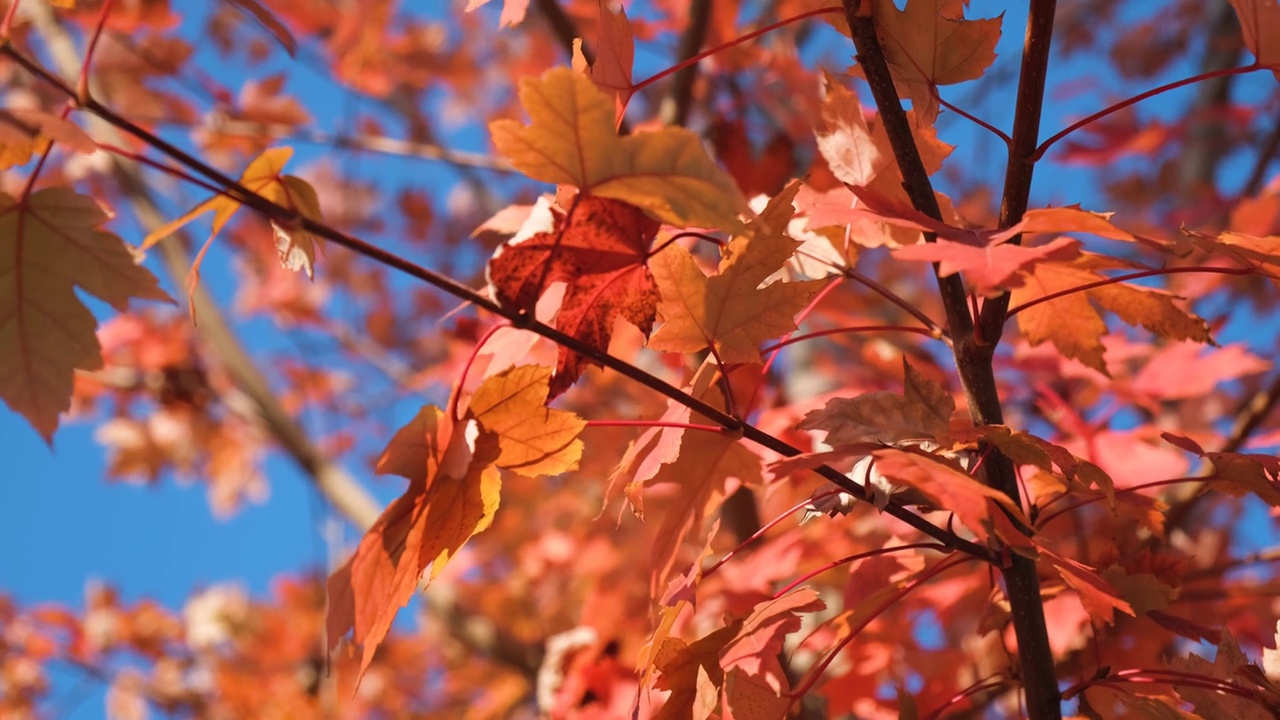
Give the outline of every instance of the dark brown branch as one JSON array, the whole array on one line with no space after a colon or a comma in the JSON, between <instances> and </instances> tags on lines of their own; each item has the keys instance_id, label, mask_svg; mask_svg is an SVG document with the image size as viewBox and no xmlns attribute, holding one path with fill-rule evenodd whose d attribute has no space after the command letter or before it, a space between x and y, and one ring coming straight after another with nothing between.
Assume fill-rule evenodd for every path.
<instances>
[{"instance_id":1,"label":"dark brown branch","mask_svg":"<svg viewBox=\"0 0 1280 720\"><path fill-rule=\"evenodd\" d=\"M903 178L903 186L913 206L935 220L943 220L940 207L911 130L910 122L902 108L893 80L877 36L873 18L856 16L860 0L843 0L847 18L857 52L857 60L863 69ZM972 334L972 319L968 312L965 287L959 274L941 277L936 262L934 268L947 316L949 334L957 342ZM936 241L935 233L925 232L926 243Z\"/></svg>"},{"instance_id":2,"label":"dark brown branch","mask_svg":"<svg viewBox=\"0 0 1280 720\"><path fill-rule=\"evenodd\" d=\"M693 89L697 74L698 63L694 63L682 68L675 74L670 88L659 109L659 118L665 124L682 126L687 123L692 101ZM709 28L712 3L708 0L693 0L689 9L689 23L679 42L675 64L683 63L698 54L704 43Z\"/></svg>"},{"instance_id":3,"label":"dark brown branch","mask_svg":"<svg viewBox=\"0 0 1280 720\"><path fill-rule=\"evenodd\" d=\"M1227 125L1219 111L1229 103L1235 75L1219 75L1199 85L1196 99L1184 116L1190 120L1187 132L1187 143L1178 163L1178 181L1183 198L1203 197L1204 188L1213 186L1218 167L1226 155L1224 151L1230 138ZM1220 71L1237 66L1243 53L1243 43L1235 10L1228 2L1219 2L1211 19L1207 17L1209 29L1204 56L1199 67L1204 72Z\"/></svg>"},{"instance_id":4,"label":"dark brown branch","mask_svg":"<svg viewBox=\"0 0 1280 720\"><path fill-rule=\"evenodd\" d=\"M1016 636L1028 714L1037 720L1061 718L1061 704L1052 649L1049 645L1036 562L1015 553L1002 572ZM1008 227L1021 218L1028 203L1032 166L1027 160L1036 147L1055 5L1054 0L1034 0L1029 18L1000 226ZM904 180L904 187L915 209L941 221L939 207L900 102L872 18L858 15L859 0L842 0L858 55L857 59L867 79ZM949 322L958 374L968 400L971 417L976 424L1002 424L1003 418L992 363L998 332L976 338L962 280L958 275L937 279ZM998 451L992 450L986 464L987 483L1022 504L1012 461ZM994 304L989 323L1002 328L1008 298ZM926 232L925 241L936 239Z\"/></svg>"},{"instance_id":5,"label":"dark brown branch","mask_svg":"<svg viewBox=\"0 0 1280 720\"><path fill-rule=\"evenodd\" d=\"M546 20L560 44L567 54L572 56L574 40L580 38L575 24L556 0L537 0L536 5L540 12ZM584 43L581 49L584 58L589 65L593 63L595 58L594 48L587 48Z\"/></svg>"},{"instance_id":6,"label":"dark brown branch","mask_svg":"<svg viewBox=\"0 0 1280 720\"><path fill-rule=\"evenodd\" d=\"M999 222L1000 229L1008 228L1020 221L1027 210L1034 171L1033 156L1037 149L1055 12L1056 0L1036 0L1032 5L1029 17L1018 90L1014 123L1006 171ZM1007 292L985 304L978 322L979 331L983 340L994 345L1001 337L1011 294ZM1010 244L1021 244L1021 234L1009 240Z\"/></svg>"},{"instance_id":7,"label":"dark brown branch","mask_svg":"<svg viewBox=\"0 0 1280 720\"><path fill-rule=\"evenodd\" d=\"M230 197L270 219L292 223L311 233L421 281L480 308L505 318L515 327L532 331L572 351L584 356L697 412L731 432L741 432L746 439L788 457L801 454L799 449L701 400L629 363L535 319L524 312L507 308L464 284L316 221L298 215L294 210L278 205L247 189L237 181L118 114L93 98L87 98L81 107L159 151L226 190ZM996 562L997 556L989 549L932 524L919 515L898 504L890 503L883 511L948 546L989 562ZM70 97L75 98L75 89L8 44L3 44L0 52L37 77ZM815 469L820 475L856 498L871 502L870 492L833 468L825 466Z\"/></svg>"},{"instance_id":8,"label":"dark brown branch","mask_svg":"<svg viewBox=\"0 0 1280 720\"><path fill-rule=\"evenodd\" d=\"M1278 121L1264 142L1257 159L1242 192L1241 197L1248 198L1258 193L1266 179L1267 169L1280 150L1280 121Z\"/></svg>"}]
</instances>

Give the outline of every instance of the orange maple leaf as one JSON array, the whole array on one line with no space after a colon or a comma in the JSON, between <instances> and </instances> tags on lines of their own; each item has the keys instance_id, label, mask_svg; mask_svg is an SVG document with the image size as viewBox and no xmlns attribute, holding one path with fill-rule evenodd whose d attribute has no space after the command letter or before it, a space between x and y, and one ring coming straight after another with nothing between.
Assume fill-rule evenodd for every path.
<instances>
[{"instance_id":1,"label":"orange maple leaf","mask_svg":"<svg viewBox=\"0 0 1280 720\"><path fill-rule=\"evenodd\" d=\"M501 477L495 463L501 453L499 436L481 428L474 418L452 423L439 409L428 406L409 424L396 433L379 462L379 472L401 474L411 481L407 491L390 505L362 540L352 557L328 579L329 609L326 624L331 649L352 628L354 642L363 646L361 673L367 668L400 607L409 601L425 569L432 566L428 580L435 578L469 538L491 525L498 506Z\"/></svg>"},{"instance_id":2,"label":"orange maple leaf","mask_svg":"<svg viewBox=\"0 0 1280 720\"><path fill-rule=\"evenodd\" d=\"M127 309L130 297L172 302L149 271L139 266L132 251L120 238L99 228L110 216L93 198L62 187L45 188L22 200L0 193L0 395L10 408L24 416L48 443L57 427L59 414L70 407L74 369L95 370L102 366L101 348L94 333L98 322L74 291L77 286L120 311Z\"/></svg>"},{"instance_id":3,"label":"orange maple leaf","mask_svg":"<svg viewBox=\"0 0 1280 720\"><path fill-rule=\"evenodd\" d=\"M1212 663L1189 651L1185 657L1177 656L1169 659L1169 665L1189 678L1220 679L1251 690L1249 695L1227 693L1205 687L1203 682L1174 683L1174 687L1182 700L1190 704L1198 717L1215 718L1240 718L1246 720L1259 720L1274 716L1276 693L1274 683L1251 662L1241 649L1229 630L1224 628ZM1266 684L1260 687L1259 678ZM1263 705L1263 700L1272 701Z\"/></svg>"},{"instance_id":4,"label":"orange maple leaf","mask_svg":"<svg viewBox=\"0 0 1280 720\"><path fill-rule=\"evenodd\" d=\"M1259 236L1235 232L1224 232L1215 236L1184 229L1183 233L1190 238L1193 245L1209 253L1226 257L1245 267L1251 268L1270 280L1275 285L1280 286L1280 235Z\"/></svg>"},{"instance_id":5,"label":"orange maple leaf","mask_svg":"<svg viewBox=\"0 0 1280 720\"><path fill-rule=\"evenodd\" d=\"M1070 558L1058 554L1041 545L1037 545L1037 552L1053 566L1066 585L1075 590L1085 610L1094 621L1100 624L1109 625L1114 622L1114 611L1118 610L1132 616L1137 616L1132 606L1121 597L1119 591L1107 580L1094 569Z\"/></svg>"},{"instance_id":6,"label":"orange maple leaf","mask_svg":"<svg viewBox=\"0 0 1280 720\"><path fill-rule=\"evenodd\" d=\"M1255 55L1259 64L1271 67L1276 77L1280 80L1280 3L1275 0L1229 0L1238 15L1245 44Z\"/></svg>"},{"instance_id":7,"label":"orange maple leaf","mask_svg":"<svg viewBox=\"0 0 1280 720\"><path fill-rule=\"evenodd\" d=\"M759 602L748 615L727 617L725 626L692 643L665 634L660 640L651 664L641 666L653 688L671 690L671 695L655 718L707 717L724 703L735 718L776 718L784 715L793 700L785 695L791 689L780 660L785 636L801 629L801 619L798 614L820 611L826 606L814 589L803 588L782 597ZM659 672L654 680L646 673L651 667Z\"/></svg>"},{"instance_id":8,"label":"orange maple leaf","mask_svg":"<svg viewBox=\"0 0 1280 720\"><path fill-rule=\"evenodd\" d=\"M824 71L823 84L825 94L815 131L818 147L832 172L840 180L851 185L866 187L885 197L906 200L907 196L902 187L902 176L886 131L882 123L877 120L868 121L857 94L847 88L831 73ZM913 127L913 135L926 172L933 175L955 148L938 139L933 127Z\"/></svg>"},{"instance_id":9,"label":"orange maple leaf","mask_svg":"<svg viewBox=\"0 0 1280 720\"><path fill-rule=\"evenodd\" d=\"M551 368L535 365L526 365L509 369L486 379L470 399L468 411L484 429L499 437L500 455L494 463L499 467L530 477L559 474L576 468L583 449L583 442L577 437L587 423L572 412L545 407L551 378Z\"/></svg>"},{"instance_id":10,"label":"orange maple leaf","mask_svg":"<svg viewBox=\"0 0 1280 720\"><path fill-rule=\"evenodd\" d=\"M1213 342L1203 319L1178 307L1174 302L1175 296L1157 289L1139 288L1121 283L1113 283L1063 295L1021 310L1016 315L1019 327L1033 347L1049 340L1066 357L1073 358L1102 373L1107 374L1101 339L1107 332L1106 324L1093 303L1102 306L1130 325L1139 325L1164 338L1174 340L1192 340L1203 343ZM1026 276L1024 284L1011 290L1011 305L1019 306L1048 295L1085 286L1106 279L1094 269L1113 263L1094 255L1086 254L1072 262L1045 262L1034 265Z\"/></svg>"},{"instance_id":11,"label":"orange maple leaf","mask_svg":"<svg viewBox=\"0 0 1280 720\"><path fill-rule=\"evenodd\" d=\"M599 349L607 350L616 318L623 318L648 335L653 325L659 296L645 261L659 225L636 207L614 200L584 195L578 197L570 214L553 211L554 224L552 229L511 245L503 246L488 265L488 275L498 301L508 307L531 311L549 283L566 282L566 292L554 319L557 328ZM587 364L596 362L562 347L551 387L552 396L565 392L578 379Z\"/></svg>"},{"instance_id":12,"label":"orange maple leaf","mask_svg":"<svg viewBox=\"0 0 1280 720\"><path fill-rule=\"evenodd\" d=\"M1003 242L1019 234L1047 233L1051 234L1068 233L1085 233L1116 240L1133 242L1139 240L1137 236L1111 223L1112 212L1102 213L1084 210L1078 204L1063 207L1031 209L1027 211L1019 222L1005 230L992 234L989 239L994 242Z\"/></svg>"},{"instance_id":13,"label":"orange maple leaf","mask_svg":"<svg viewBox=\"0 0 1280 720\"><path fill-rule=\"evenodd\" d=\"M16 108L0 108L0 170L27 163L33 154L45 151L50 142L58 142L62 147L81 153L93 153L97 148L96 142L75 124L57 115L37 110L28 110Z\"/></svg>"},{"instance_id":14,"label":"orange maple leaf","mask_svg":"<svg viewBox=\"0 0 1280 720\"><path fill-rule=\"evenodd\" d=\"M586 423L571 412L545 408L550 368L522 365L486 379L471 397L464 419L454 422L436 407L426 406L392 437L377 466L379 474L397 474L411 481L407 491L386 509L362 540L353 557L329 579L330 608L327 624L331 647L351 628L355 643L363 645L362 673L386 634L398 609L408 601L425 569L431 567L427 582L435 578L469 538L489 527L499 506L500 467L531 477L575 469L583 447L577 436Z\"/></svg>"},{"instance_id":15,"label":"orange maple leaf","mask_svg":"<svg viewBox=\"0 0 1280 720\"><path fill-rule=\"evenodd\" d=\"M606 494L606 504L614 497L613 488L624 480L626 496L634 513L644 519L644 493L647 488L661 484L674 484L678 489L656 534L650 554L652 568L651 593L657 597L673 575L677 557L687 537L700 527L716 499L723 497L728 481L734 481L746 485L763 484L762 460L735 435L685 429L679 425L708 421L682 404L672 401L661 419L670 426L650 428L630 446L612 476ZM718 408L725 408L725 400L718 381L720 375L714 362L707 361L694 377L688 393ZM744 366L739 369L743 376L758 376L759 366Z\"/></svg>"},{"instance_id":16,"label":"orange maple leaf","mask_svg":"<svg viewBox=\"0 0 1280 720\"><path fill-rule=\"evenodd\" d=\"M654 716L654 720L675 720L692 717L696 707L713 708L719 705L719 688L724 684L724 672L719 665L719 655L724 646L736 636L743 619L738 620L692 643L687 643L677 637L667 637L656 650L653 665L659 672L654 681L654 688L671 692L667 701ZM709 712L701 717L710 717Z\"/></svg>"},{"instance_id":17,"label":"orange maple leaf","mask_svg":"<svg viewBox=\"0 0 1280 720\"><path fill-rule=\"evenodd\" d=\"M791 205L797 186L793 185L769 203L760 220L753 222L747 234L734 239L726 248L717 273L707 278L697 266L688 250L673 243L650 260L650 267L663 299L658 309L665 322L649 339L649 347L660 351L689 353L712 347L718 359L725 363L750 363L760 361L759 346L765 341L795 330L794 316L824 284L823 280L762 284L791 258L799 244L783 233L793 211Z\"/></svg>"},{"instance_id":18,"label":"orange maple leaf","mask_svg":"<svg viewBox=\"0 0 1280 720\"><path fill-rule=\"evenodd\" d=\"M615 129L613 100L590 80L569 68L553 68L539 79L527 78L520 81L519 96L532 121L528 127L514 120L499 120L489 124L494 146L528 177L546 182L571 185L597 196L621 200L644 209L666 223L683 227L692 225L730 229L740 226L738 215L748 211L746 201L730 176L712 162L697 134L680 127L619 137Z\"/></svg>"},{"instance_id":19,"label":"orange maple leaf","mask_svg":"<svg viewBox=\"0 0 1280 720\"><path fill-rule=\"evenodd\" d=\"M938 113L936 86L954 84L979 78L996 57L995 48L1001 33L1002 17L979 20L965 20L962 15L968 0L909 0L903 10L898 10L893 0L872 0L872 13L887 63L902 95L911 99L918 124L933 125Z\"/></svg>"},{"instance_id":20,"label":"orange maple leaf","mask_svg":"<svg viewBox=\"0 0 1280 720\"><path fill-rule=\"evenodd\" d=\"M895 449L885 449L872 452L876 469L891 482L913 488L930 501L933 507L954 513L961 522L984 541L991 535L993 526L1001 536L1008 524L996 524L991 515L1001 512L994 506L999 505L1025 526L1029 526L1019 507L1005 494L980 482L956 467L932 455ZM1005 538L1011 542L1019 538Z\"/></svg>"}]
</instances>

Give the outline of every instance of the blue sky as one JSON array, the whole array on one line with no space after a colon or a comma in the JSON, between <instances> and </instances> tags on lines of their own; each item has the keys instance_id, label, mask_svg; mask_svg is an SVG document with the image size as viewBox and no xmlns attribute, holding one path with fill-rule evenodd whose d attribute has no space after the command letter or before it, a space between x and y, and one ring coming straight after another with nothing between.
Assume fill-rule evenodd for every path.
<instances>
[{"instance_id":1,"label":"blue sky","mask_svg":"<svg viewBox=\"0 0 1280 720\"><path fill-rule=\"evenodd\" d=\"M0 476L0 588L22 603L56 601L79 606L88 578L107 580L122 590L126 602L149 596L177 608L195 588L234 580L255 594L264 594L273 576L327 565L330 551L324 533L334 517L287 459L273 455L264 470L270 485L270 500L262 505L246 505L229 520L213 519L201 485L179 486L170 477L149 488L104 481L104 451L93 439L91 423L66 422L57 434L53 453L18 416L0 409L0 454L7 464ZM290 72L290 89L303 98L321 129L333 130L353 105L309 71L298 67L243 68L218 59L206 48L194 61L235 87L237 76L261 77L280 68ZM1120 81L1111 86L1097 59L1079 58L1052 70L1050 84L1095 77L1095 92L1080 93L1068 101L1051 101L1044 116L1042 137L1047 137L1075 117L1096 109L1119 96ZM1062 168L1045 163L1037 173L1033 206L1081 201L1087 209L1104 210L1093 183L1094 170ZM944 120L943 129L960 150L952 161L976 163L990 178L1003 176L1003 154L991 139L979 140L983 132L954 117ZM987 91L980 82L947 91L945 96L1007 131L1013 102L1008 85ZM370 156L353 162L361 177L405 177L414 172L428 185L452 182L452 173L411 161ZM1017 64L1023 32L1021 12L1008 13L998 62ZM257 350L282 345L266 323L251 323L243 340ZM1143 104L1142 113L1172 113L1195 92L1192 88ZM473 126L447 139L457 148L483 149L484 135ZM659 68L664 60L648 52L638 55L637 78ZM294 163L304 165L326 149L298 145ZM231 277L211 270L204 278L215 290L226 291ZM407 421L420 400L408 397L393 413ZM184 34L191 38L201 25L198 13L184 24ZM101 705L83 704L80 717L94 717ZM394 488L383 484L379 493L385 501ZM368 477L368 468L352 467L360 477ZM216 250L207 268L221 264ZM832 44L842 41L823 26ZM984 3L975 3L973 13L984 13ZM133 241L124 224L115 229ZM170 287L175 298L185 294Z\"/></svg>"}]
</instances>

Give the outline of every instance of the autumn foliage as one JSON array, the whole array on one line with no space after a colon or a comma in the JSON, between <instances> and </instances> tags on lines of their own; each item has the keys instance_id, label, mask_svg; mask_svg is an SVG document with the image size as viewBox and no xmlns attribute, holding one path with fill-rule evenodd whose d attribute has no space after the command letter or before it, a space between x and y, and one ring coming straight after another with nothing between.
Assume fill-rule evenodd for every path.
<instances>
[{"instance_id":1,"label":"autumn foliage","mask_svg":"<svg viewBox=\"0 0 1280 720\"><path fill-rule=\"evenodd\" d=\"M268 457L288 457L355 534L329 567L292 568L261 598L223 584L195 590L182 608L125 599L109 585L89 583L83 606L13 600L0 585L0 719L46 715L67 669L104 686L109 716L735 719L1008 717L1267 718L1280 714L1279 437L1276 309L1280 300L1280 3L1274 0L972 4L967 1L504 0L439 3L225 0L198 11L159 0L8 0L1 23L0 399L52 447L60 422L93 423L111 479L202 482L218 516L265 497ZM320 351L278 352L281 337Z\"/></svg>"}]
</instances>

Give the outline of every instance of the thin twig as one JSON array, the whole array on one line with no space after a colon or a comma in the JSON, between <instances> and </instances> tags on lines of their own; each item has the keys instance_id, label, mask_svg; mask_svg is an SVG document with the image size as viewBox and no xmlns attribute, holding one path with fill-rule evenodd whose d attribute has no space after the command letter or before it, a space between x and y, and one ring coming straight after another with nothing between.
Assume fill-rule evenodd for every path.
<instances>
[{"instance_id":1,"label":"thin twig","mask_svg":"<svg viewBox=\"0 0 1280 720\"><path fill-rule=\"evenodd\" d=\"M745 438L787 457L800 454L801 450L648 373L634 365L535 319L527 313L502 306L485 295L451 278L416 264L385 250L283 207L246 188L237 181L170 143L125 118L93 98L89 98L81 107L123 131L148 144L198 174L225 188L228 194L267 218L296 224L306 231L412 277L487 311L505 318L515 327L532 331L572 351L590 359L683 405L732 431L741 431ZM883 511L948 546L989 562L997 562L996 556L987 548L934 525L919 515L896 503L890 503ZM9 44L0 45L0 52L32 74L71 97L75 92L67 84ZM859 500L870 502L871 498L867 490L833 468L822 466L815 471Z\"/></svg>"}]
</instances>

